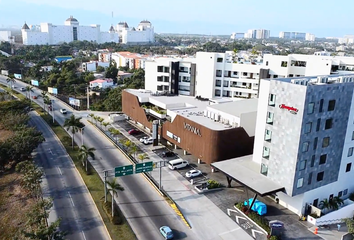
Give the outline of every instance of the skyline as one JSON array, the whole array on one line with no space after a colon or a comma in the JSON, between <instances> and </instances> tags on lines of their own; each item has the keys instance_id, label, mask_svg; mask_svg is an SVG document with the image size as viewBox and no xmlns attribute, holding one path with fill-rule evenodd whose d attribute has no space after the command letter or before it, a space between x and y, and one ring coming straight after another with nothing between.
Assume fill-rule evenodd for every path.
<instances>
[{"instance_id":1,"label":"skyline","mask_svg":"<svg viewBox=\"0 0 354 240\"><path fill-rule=\"evenodd\" d=\"M71 15L78 19L81 25L101 24L101 31L108 31L111 25L115 26L118 22L126 21L130 27L136 27L141 20L150 20L157 33L177 33L223 35L229 35L233 32L245 32L249 29L268 29L272 37L278 37L280 31L293 32L306 32L314 34L318 37L342 37L348 34L354 34L354 29L344 23L354 21L354 17L350 12L354 3L347 1L339 6L334 13L330 0L314 0L310 1L298 0L294 6L291 2L284 2L280 5L278 0L252 0L248 1L236 0L222 0L223 4L215 5L213 0L195 1L180 0L177 5L173 5L169 2L164 2L157 0L144 1L140 0L134 1L134 7L124 0L118 4L112 0L108 0L97 6L97 1L87 0L83 6L79 1L60 0L60 2L43 0L16 0L10 1L0 0L0 27L21 27L25 22L29 25L37 25L46 22L56 25L63 25L65 20Z\"/></svg>"}]
</instances>

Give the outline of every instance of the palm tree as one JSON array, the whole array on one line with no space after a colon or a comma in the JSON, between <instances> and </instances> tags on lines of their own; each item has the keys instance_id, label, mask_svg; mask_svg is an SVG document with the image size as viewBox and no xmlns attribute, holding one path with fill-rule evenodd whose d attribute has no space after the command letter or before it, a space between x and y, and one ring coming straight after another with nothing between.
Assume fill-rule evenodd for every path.
<instances>
[{"instance_id":1,"label":"palm tree","mask_svg":"<svg viewBox=\"0 0 354 240\"><path fill-rule=\"evenodd\" d=\"M95 120L95 124L97 127L97 122L99 118L99 116L93 116L93 119Z\"/></svg>"},{"instance_id":2,"label":"palm tree","mask_svg":"<svg viewBox=\"0 0 354 240\"><path fill-rule=\"evenodd\" d=\"M100 122L101 127L102 127L102 123L104 120L104 118L100 117L99 116L97 120Z\"/></svg>"},{"instance_id":3,"label":"palm tree","mask_svg":"<svg viewBox=\"0 0 354 240\"><path fill-rule=\"evenodd\" d=\"M29 97L31 101L31 92L33 92L33 87L31 86L26 86L25 90L26 92L26 97L28 98Z\"/></svg>"},{"instance_id":4,"label":"palm tree","mask_svg":"<svg viewBox=\"0 0 354 240\"><path fill-rule=\"evenodd\" d=\"M334 210L338 210L341 205L344 205L344 201L339 197L338 196L334 197L331 199L329 201L330 204L332 209Z\"/></svg>"},{"instance_id":5,"label":"palm tree","mask_svg":"<svg viewBox=\"0 0 354 240\"><path fill-rule=\"evenodd\" d=\"M95 115L91 113L92 114L87 115L91 118L93 118Z\"/></svg>"},{"instance_id":6,"label":"palm tree","mask_svg":"<svg viewBox=\"0 0 354 240\"><path fill-rule=\"evenodd\" d=\"M79 157L81 160L84 167L85 165L86 171L87 174L88 170L88 157L91 157L93 160L95 157L94 151L97 149L93 148L88 148L87 146L83 145L82 145L79 150Z\"/></svg>"},{"instance_id":7,"label":"palm tree","mask_svg":"<svg viewBox=\"0 0 354 240\"><path fill-rule=\"evenodd\" d=\"M106 182L106 183L110 189L108 190L111 192L112 200L112 217L114 217L114 196L116 195L118 198L118 190L120 191L124 191L124 189L121 185L117 183L117 178L115 178L110 181Z\"/></svg>"},{"instance_id":8,"label":"palm tree","mask_svg":"<svg viewBox=\"0 0 354 240\"><path fill-rule=\"evenodd\" d=\"M48 98L47 93L46 91L42 91L41 94L41 96L43 100L43 108L45 111L45 99L47 96Z\"/></svg>"},{"instance_id":9,"label":"palm tree","mask_svg":"<svg viewBox=\"0 0 354 240\"><path fill-rule=\"evenodd\" d=\"M45 96L43 100L44 104L44 110L45 108L46 105L50 105L51 103L51 101L48 96Z\"/></svg>"},{"instance_id":10,"label":"palm tree","mask_svg":"<svg viewBox=\"0 0 354 240\"><path fill-rule=\"evenodd\" d=\"M72 148L74 148L74 136L77 131L78 133L78 129L82 127L83 127L84 124L80 122L81 118L81 117L76 118L75 115L71 115L71 117L66 119L65 120L64 125L64 129L65 127L67 131L71 130L72 136Z\"/></svg>"},{"instance_id":11,"label":"palm tree","mask_svg":"<svg viewBox=\"0 0 354 240\"><path fill-rule=\"evenodd\" d=\"M142 163L145 159L149 159L149 156L145 153L141 154L139 154L138 157L139 161L140 159Z\"/></svg>"},{"instance_id":12,"label":"palm tree","mask_svg":"<svg viewBox=\"0 0 354 240\"><path fill-rule=\"evenodd\" d=\"M117 136L121 134L119 130L111 127L110 129L109 127L109 130L112 136L115 138L115 142L117 143Z\"/></svg>"},{"instance_id":13,"label":"palm tree","mask_svg":"<svg viewBox=\"0 0 354 240\"><path fill-rule=\"evenodd\" d=\"M7 83L10 84L11 91L13 88L13 84L16 82L13 76L11 75L9 76L8 77L6 80Z\"/></svg>"},{"instance_id":14,"label":"palm tree","mask_svg":"<svg viewBox=\"0 0 354 240\"><path fill-rule=\"evenodd\" d=\"M319 203L319 207L323 210L330 210L332 207L330 201L327 200L329 199L324 199Z\"/></svg>"},{"instance_id":15,"label":"palm tree","mask_svg":"<svg viewBox=\"0 0 354 240\"><path fill-rule=\"evenodd\" d=\"M105 128L106 131L107 126L111 124L108 122L104 122L102 124Z\"/></svg>"},{"instance_id":16,"label":"palm tree","mask_svg":"<svg viewBox=\"0 0 354 240\"><path fill-rule=\"evenodd\" d=\"M134 155L134 158L136 158L136 153L137 153L139 149L133 142L130 147L129 153Z\"/></svg>"}]
</instances>

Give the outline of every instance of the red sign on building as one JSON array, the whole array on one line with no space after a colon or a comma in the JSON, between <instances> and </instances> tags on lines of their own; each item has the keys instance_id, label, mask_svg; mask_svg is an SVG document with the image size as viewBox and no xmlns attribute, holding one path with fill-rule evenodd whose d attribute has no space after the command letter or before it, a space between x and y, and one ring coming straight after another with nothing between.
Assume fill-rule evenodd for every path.
<instances>
[{"instance_id":1,"label":"red sign on building","mask_svg":"<svg viewBox=\"0 0 354 240\"><path fill-rule=\"evenodd\" d=\"M297 114L298 110L299 109L292 107L284 105L286 104L281 104L280 103L279 108L288 110L289 112L293 114Z\"/></svg>"}]
</instances>

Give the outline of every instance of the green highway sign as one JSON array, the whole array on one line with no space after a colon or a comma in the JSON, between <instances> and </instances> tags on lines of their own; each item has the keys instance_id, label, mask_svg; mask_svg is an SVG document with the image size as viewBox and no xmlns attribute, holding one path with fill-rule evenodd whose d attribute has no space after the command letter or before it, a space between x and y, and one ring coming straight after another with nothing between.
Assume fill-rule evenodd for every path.
<instances>
[{"instance_id":1,"label":"green highway sign","mask_svg":"<svg viewBox=\"0 0 354 240\"><path fill-rule=\"evenodd\" d=\"M133 170L133 165L128 165L124 166L120 166L115 168L115 177L126 176L126 175L130 175L134 173Z\"/></svg>"},{"instance_id":2,"label":"green highway sign","mask_svg":"<svg viewBox=\"0 0 354 240\"><path fill-rule=\"evenodd\" d=\"M153 170L153 163L151 160L150 162L138 163L135 165L135 173L139 173L151 171Z\"/></svg>"}]
</instances>

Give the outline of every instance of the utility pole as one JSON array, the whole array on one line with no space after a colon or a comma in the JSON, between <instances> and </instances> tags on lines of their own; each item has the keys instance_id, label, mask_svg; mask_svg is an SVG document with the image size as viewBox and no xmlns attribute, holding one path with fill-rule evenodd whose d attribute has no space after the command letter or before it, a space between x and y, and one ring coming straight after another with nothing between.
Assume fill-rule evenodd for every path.
<instances>
[{"instance_id":1,"label":"utility pole","mask_svg":"<svg viewBox=\"0 0 354 240\"><path fill-rule=\"evenodd\" d=\"M161 171L162 167L166 166L165 165L165 161L160 161L158 162L159 172L159 190L162 190L162 169Z\"/></svg>"},{"instance_id":2,"label":"utility pole","mask_svg":"<svg viewBox=\"0 0 354 240\"><path fill-rule=\"evenodd\" d=\"M89 87L87 87L87 110L91 109L90 108L89 95Z\"/></svg>"},{"instance_id":3,"label":"utility pole","mask_svg":"<svg viewBox=\"0 0 354 240\"><path fill-rule=\"evenodd\" d=\"M54 100L50 100L52 101L52 111L53 123L54 125L55 120L54 107Z\"/></svg>"},{"instance_id":4,"label":"utility pole","mask_svg":"<svg viewBox=\"0 0 354 240\"><path fill-rule=\"evenodd\" d=\"M104 185L105 199L105 204L107 201L107 187L106 180L107 182L108 171L106 171L108 170L104 171Z\"/></svg>"}]
</instances>

